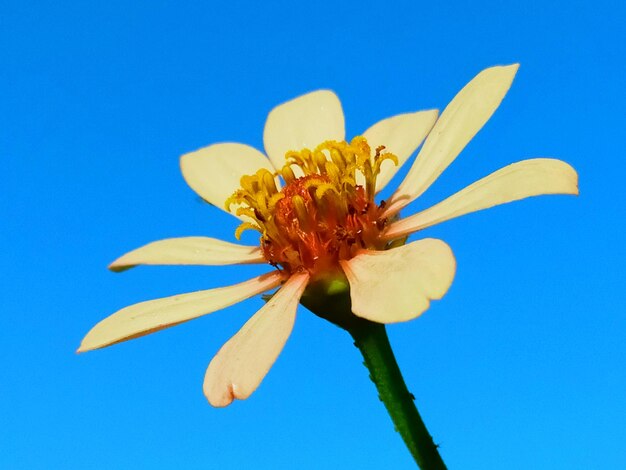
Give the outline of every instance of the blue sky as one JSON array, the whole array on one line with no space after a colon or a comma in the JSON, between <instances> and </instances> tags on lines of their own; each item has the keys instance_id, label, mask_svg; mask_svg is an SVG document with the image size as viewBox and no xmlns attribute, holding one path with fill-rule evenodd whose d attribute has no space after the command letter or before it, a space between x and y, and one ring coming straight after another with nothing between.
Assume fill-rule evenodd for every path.
<instances>
[{"instance_id":1,"label":"blue sky","mask_svg":"<svg viewBox=\"0 0 626 470\"><path fill-rule=\"evenodd\" d=\"M258 298L152 336L80 356L74 353L83 335L100 319L133 302L238 282L261 271L258 267L145 267L114 275L105 266L119 255L149 241L173 236L204 235L232 240L237 221L199 201L180 176L179 155L218 141L238 141L261 147L265 115L274 105L318 87L334 89L342 99L349 135L357 135L378 119L402 112L443 107L466 82L488 65L522 63L512 88L494 117L429 191L406 212L426 207L498 168L524 158L549 156L566 160L579 171L581 195L537 198L474 214L429 229L423 235L442 238L454 249L459 268L449 294L416 321L389 327L389 335L412 393L450 469L581 469L626 467L626 359L624 287L624 95L626 46L621 28L625 6L608 0L560 2L308 2L53 2L20 0L0 4L0 156L3 173L0 199L2 291L0 342L4 366L0 383L0 467L13 469L210 468L414 468L393 428L348 336L301 308L292 337L260 389L248 400L224 409L211 409L201 392L202 379L210 358L262 303Z\"/></svg>"}]
</instances>

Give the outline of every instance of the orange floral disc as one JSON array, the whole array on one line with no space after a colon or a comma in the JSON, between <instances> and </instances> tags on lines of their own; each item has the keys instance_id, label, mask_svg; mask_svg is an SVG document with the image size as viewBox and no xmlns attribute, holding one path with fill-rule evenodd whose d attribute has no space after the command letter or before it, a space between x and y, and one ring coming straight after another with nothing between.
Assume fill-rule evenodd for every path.
<instances>
[{"instance_id":1,"label":"orange floral disc","mask_svg":"<svg viewBox=\"0 0 626 470\"><path fill-rule=\"evenodd\" d=\"M313 150L306 149L286 153L286 165L275 175L265 169L261 169L254 175L247 175L241 178L241 187L226 201L226 207L229 211L232 205L238 204L236 213L249 219L240 225L236 232L237 239L245 229L255 229L261 233L261 246L265 257L269 263L288 272L308 271L313 278L330 275L340 270L339 261L350 259L363 249L382 250L387 243L380 238L388 223L383 216L384 202L378 205L374 201L376 181L382 161L389 159L397 163L397 157L390 153L383 153L384 147L378 147L373 155L365 137L356 137L350 142L326 141ZM281 190L277 189L276 176L281 176L285 183Z\"/></svg>"}]
</instances>

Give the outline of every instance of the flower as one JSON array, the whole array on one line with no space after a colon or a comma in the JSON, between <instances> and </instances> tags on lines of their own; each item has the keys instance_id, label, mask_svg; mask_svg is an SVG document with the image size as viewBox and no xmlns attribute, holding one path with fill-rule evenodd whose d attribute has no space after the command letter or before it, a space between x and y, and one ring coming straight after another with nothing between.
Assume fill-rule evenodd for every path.
<instances>
[{"instance_id":1,"label":"flower","mask_svg":"<svg viewBox=\"0 0 626 470\"><path fill-rule=\"evenodd\" d=\"M264 131L265 155L248 145L233 143L216 144L182 156L181 167L186 181L204 200L238 217L242 222L235 235L248 228L260 231L260 246L245 246L205 237L185 237L156 241L125 254L109 266L116 272L140 265L168 264L209 265L268 263L277 269L236 285L153 300L126 307L97 324L84 338L78 352L96 349L151 333L230 306L240 301L278 287L276 294L220 349L208 367L204 382L204 392L212 406L226 406L236 399L245 399L256 389L280 353L294 325L297 306L307 286L326 281L348 280L353 315L384 324L414 319L427 309L432 299L441 299L452 283L456 265L451 249L441 240L426 238L405 245L406 236L428 227L462 215L512 201L543 194L578 194L577 175L572 167L559 160L541 158L526 160L506 166L429 208L401 220L399 211L426 191L493 114L509 88L519 65L497 66L482 71L457 94L438 119L436 110L402 114L380 121L349 142L344 141L344 118L339 98L329 90L315 91L280 105L269 113ZM406 176L388 201L375 202L375 196L424 141L423 145Z\"/></svg>"}]
</instances>

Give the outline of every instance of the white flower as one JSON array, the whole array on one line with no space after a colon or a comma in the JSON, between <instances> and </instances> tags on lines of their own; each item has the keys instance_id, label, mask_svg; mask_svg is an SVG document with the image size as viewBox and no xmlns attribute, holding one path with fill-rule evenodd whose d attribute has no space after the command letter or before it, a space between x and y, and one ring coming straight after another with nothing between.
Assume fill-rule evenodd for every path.
<instances>
[{"instance_id":1,"label":"white flower","mask_svg":"<svg viewBox=\"0 0 626 470\"><path fill-rule=\"evenodd\" d=\"M206 237L186 237L156 241L126 254L111 264L111 270L122 270L141 264L223 265L268 262L277 269L240 284L144 302L124 308L97 324L82 341L79 352L100 348L151 333L221 309L279 286L278 292L220 349L205 373L204 392L212 406L226 406L236 398L245 399L257 388L283 347L293 327L297 306L308 284L326 278L345 275L349 283L353 314L375 322L390 323L411 320L426 310L432 299L441 299L452 283L456 265L451 249L442 240L424 239L390 249L390 242L452 218L508 202L543 194L578 194L577 174L566 162L550 159L530 159L509 165L471 185L430 208L401 220L397 212L426 191L493 114L509 88L518 65L492 67L481 72L458 93L439 118L434 110L399 115L378 122L349 143L345 142L344 117L339 99L332 91L315 91L274 108L268 116L264 132L265 155L250 146L233 143L216 144L182 156L181 167L186 181L203 199L239 217L243 223L237 233L248 228L260 230L260 246L244 246ZM375 203L373 199L426 138L424 144L405 178L387 202Z\"/></svg>"}]
</instances>

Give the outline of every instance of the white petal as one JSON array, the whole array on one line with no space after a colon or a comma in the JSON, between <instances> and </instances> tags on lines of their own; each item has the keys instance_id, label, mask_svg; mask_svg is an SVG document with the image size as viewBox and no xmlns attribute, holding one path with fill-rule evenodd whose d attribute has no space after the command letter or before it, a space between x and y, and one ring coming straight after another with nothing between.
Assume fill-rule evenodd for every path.
<instances>
[{"instance_id":1,"label":"white petal","mask_svg":"<svg viewBox=\"0 0 626 470\"><path fill-rule=\"evenodd\" d=\"M392 198L387 213L394 213L425 192L436 179L451 163L493 114L509 89L519 65L514 65L493 67L482 71L460 91L448 105L434 126L427 138L412 167Z\"/></svg>"},{"instance_id":2,"label":"white petal","mask_svg":"<svg viewBox=\"0 0 626 470\"><path fill-rule=\"evenodd\" d=\"M277 169L281 169L285 165L285 153L292 150L298 151L305 148L313 149L325 141L330 140L342 141L345 137L344 117L340 101L333 92L326 90L319 90L301 96L276 107L268 115L264 131L264 145L269 158Z\"/></svg>"},{"instance_id":3,"label":"white petal","mask_svg":"<svg viewBox=\"0 0 626 470\"><path fill-rule=\"evenodd\" d=\"M235 143L222 143L212 145L190 153L183 155L180 162L182 173L188 185L205 200L219 208L226 211L225 202L240 187L241 176L254 174L263 167L273 173L276 171L268 159L259 151L247 145ZM231 212L234 216L237 206L236 204L231 207ZM241 216L240 219L247 220L246 216Z\"/></svg>"},{"instance_id":4,"label":"white petal","mask_svg":"<svg viewBox=\"0 0 626 470\"><path fill-rule=\"evenodd\" d=\"M308 274L298 274L291 277L279 291L221 348L211 362L206 372L203 388L205 394L211 405L218 407L228 406L235 399L245 399L257 388L279 355L293 328L297 306L309 278Z\"/></svg>"},{"instance_id":5,"label":"white petal","mask_svg":"<svg viewBox=\"0 0 626 470\"><path fill-rule=\"evenodd\" d=\"M239 245L217 239L206 237L181 237L156 241L143 246L125 254L110 264L109 269L119 272L140 265L219 265L263 263L265 259L259 247Z\"/></svg>"},{"instance_id":6,"label":"white petal","mask_svg":"<svg viewBox=\"0 0 626 470\"><path fill-rule=\"evenodd\" d=\"M549 159L529 159L509 165L485 177L430 208L392 224L385 234L385 238L390 239L397 238L462 215L533 196L553 194L578 194L578 176L575 170L568 164L559 160Z\"/></svg>"},{"instance_id":7,"label":"white petal","mask_svg":"<svg viewBox=\"0 0 626 470\"><path fill-rule=\"evenodd\" d=\"M378 192L383 189L407 160L419 146L432 128L437 118L438 110L428 110L413 113L401 114L379 121L364 132L363 135L367 140L373 152L377 147L383 145L387 148L383 151L395 154L398 158L398 166L388 159L381 164L381 171L377 179L376 191ZM362 177L361 173L357 173L358 177Z\"/></svg>"},{"instance_id":8,"label":"white petal","mask_svg":"<svg viewBox=\"0 0 626 470\"><path fill-rule=\"evenodd\" d=\"M275 271L236 285L184 294L143 302L127 307L117 312L98 323L84 338L77 352L81 352L101 348L112 344L139 337L198 317L224 308L270 289L280 284L283 275Z\"/></svg>"},{"instance_id":9,"label":"white petal","mask_svg":"<svg viewBox=\"0 0 626 470\"><path fill-rule=\"evenodd\" d=\"M428 309L431 299L441 299L450 287L455 274L456 262L450 247L443 241L435 239L424 239L386 251L366 251L347 261L340 261L349 282L353 313L358 316L378 323L391 323L412 320Z\"/></svg>"}]
</instances>

